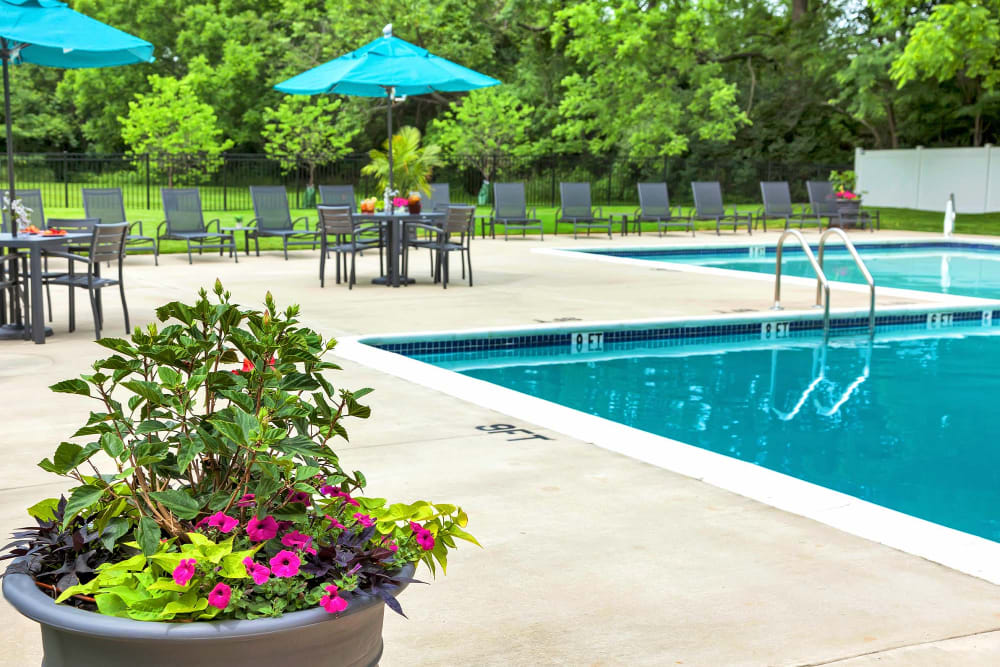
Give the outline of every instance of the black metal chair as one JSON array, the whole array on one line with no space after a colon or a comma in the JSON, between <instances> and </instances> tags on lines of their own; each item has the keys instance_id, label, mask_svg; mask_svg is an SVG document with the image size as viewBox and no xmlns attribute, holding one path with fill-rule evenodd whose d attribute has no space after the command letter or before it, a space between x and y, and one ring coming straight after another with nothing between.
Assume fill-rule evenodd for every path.
<instances>
[{"instance_id":1,"label":"black metal chair","mask_svg":"<svg viewBox=\"0 0 1000 667\"><path fill-rule=\"evenodd\" d=\"M502 225L504 229L504 239L508 241L508 233L510 229L522 231L522 238L526 237L526 230L537 230L540 235L540 240L544 241L544 234L543 223L537 216L535 208L531 208L530 215L526 204L525 188L523 182L512 182L510 183L494 183L494 200L493 209L489 219L491 237L494 236L495 226Z\"/></svg>"},{"instance_id":2,"label":"black metal chair","mask_svg":"<svg viewBox=\"0 0 1000 667\"><path fill-rule=\"evenodd\" d=\"M557 236L560 222L570 223L573 227L574 240L580 228L585 229L589 237L591 230L599 230L606 231L610 239L612 235L612 223L610 218L604 217L602 209L598 207L596 216L591 203L591 195L590 184L586 182L560 182L560 193L561 205L556 214L554 232Z\"/></svg>"},{"instance_id":3,"label":"black metal chair","mask_svg":"<svg viewBox=\"0 0 1000 667\"><path fill-rule=\"evenodd\" d=\"M768 219L784 221L784 229L788 229L791 223L798 222L800 230L805 224L816 224L822 229L822 222L818 220L806 219L803 206L798 208L792 203L788 181L777 181L775 182L760 182L763 207L758 213L754 228L761 224L765 233Z\"/></svg>"},{"instance_id":4,"label":"black metal chair","mask_svg":"<svg viewBox=\"0 0 1000 667\"><path fill-rule=\"evenodd\" d=\"M129 223L108 224L93 225L93 232L86 256L59 250L47 251L50 257L60 257L69 260L69 269L67 273L50 278L47 282L51 285L63 285L69 287L69 329L72 333L75 329L75 289L87 289L94 321L96 339L100 339L103 326L103 306L101 296L101 290L106 287L119 286L126 332L130 329L129 319L123 281L123 266ZM101 277L101 262L117 262L117 279ZM77 263L85 266L85 272L81 273L76 272Z\"/></svg>"},{"instance_id":5,"label":"black metal chair","mask_svg":"<svg viewBox=\"0 0 1000 667\"><path fill-rule=\"evenodd\" d=\"M689 218L682 217L682 208L678 205L675 216L671 210L667 185L665 182L646 182L637 184L640 207L633 214L634 229L640 236L642 232L642 223L647 222L656 223L659 235L662 237L665 229L669 234L670 227L680 227L691 232L693 237L695 233L693 221Z\"/></svg>"},{"instance_id":6,"label":"black metal chair","mask_svg":"<svg viewBox=\"0 0 1000 667\"><path fill-rule=\"evenodd\" d=\"M192 252L192 243L196 243L199 255L206 249L218 249L220 256L228 249L238 264L238 255L235 244L234 235L221 233L219 219L214 219L205 224L199 190L195 188L161 188L161 196L166 220L160 223L157 228L157 239L181 240L185 242L189 259L189 264L193 263ZM216 231L214 233L209 230L214 225Z\"/></svg>"},{"instance_id":7,"label":"black metal chair","mask_svg":"<svg viewBox=\"0 0 1000 667\"><path fill-rule=\"evenodd\" d=\"M40 189L25 189L16 191L15 198L20 200L28 212L30 223L40 229L47 229L43 203ZM2 227L1 231L5 233L10 233L9 220L9 212L3 207L2 216Z\"/></svg>"},{"instance_id":8,"label":"black metal chair","mask_svg":"<svg viewBox=\"0 0 1000 667\"><path fill-rule=\"evenodd\" d=\"M357 210L357 203L353 185L319 185L319 191L320 201L322 206L349 206L353 212Z\"/></svg>"},{"instance_id":9,"label":"black metal chair","mask_svg":"<svg viewBox=\"0 0 1000 667\"><path fill-rule=\"evenodd\" d=\"M429 183L430 193L421 203L421 211L432 212L443 212L451 205L450 192L450 184L446 183Z\"/></svg>"},{"instance_id":10,"label":"black metal chair","mask_svg":"<svg viewBox=\"0 0 1000 667\"><path fill-rule=\"evenodd\" d=\"M723 204L720 182L691 182L695 206L695 210L691 217L695 220L715 220L717 235L719 235L722 222L732 221L734 233L740 224L746 223L748 234L752 234L752 213L745 214L734 208L728 213Z\"/></svg>"},{"instance_id":11,"label":"black metal chair","mask_svg":"<svg viewBox=\"0 0 1000 667\"><path fill-rule=\"evenodd\" d=\"M336 262L336 283L340 284L341 270L341 260L343 260L344 271L350 290L356 281L355 267L356 255L364 250L378 248L380 236L371 237L365 234L373 229L377 231L381 228L379 222L366 222L358 223L350 206L330 206L322 205L317 207L318 215L318 233L320 237L320 279L321 287L325 287L325 267L328 254L333 254ZM347 268L347 254L351 256L350 272Z\"/></svg>"},{"instance_id":12,"label":"black metal chair","mask_svg":"<svg viewBox=\"0 0 1000 667\"><path fill-rule=\"evenodd\" d=\"M431 236L427 241L413 243L414 246L428 248L435 254L434 271L435 282L440 281L446 290L449 276L448 258L451 252L459 252L462 265L462 277L465 278L467 263L469 287L473 285L471 261L471 238L474 233L474 223L475 207L451 205L447 209L445 217L435 224L421 223L414 223L413 226L429 232Z\"/></svg>"},{"instance_id":13,"label":"black metal chair","mask_svg":"<svg viewBox=\"0 0 1000 667\"><path fill-rule=\"evenodd\" d=\"M838 200L829 181L807 181L806 184L810 202L810 213L820 225L823 218L828 219L828 226L836 226L842 228L851 227L870 228L874 232L873 219L869 212L860 210L860 206L842 205ZM876 217L875 223L879 222Z\"/></svg>"},{"instance_id":14,"label":"black metal chair","mask_svg":"<svg viewBox=\"0 0 1000 667\"><path fill-rule=\"evenodd\" d=\"M128 221L125 214L123 196L121 188L105 188L101 189L87 188L81 188L82 196L86 217L98 219L101 224L107 224L123 222L129 222L129 233L126 238L126 247L135 250L151 249L154 257L154 265L158 265L158 246L155 237L144 235L143 225L142 221Z\"/></svg>"},{"instance_id":15,"label":"black metal chair","mask_svg":"<svg viewBox=\"0 0 1000 667\"><path fill-rule=\"evenodd\" d=\"M254 240L256 256L260 256L259 245L259 237L277 237L282 238L284 257L287 262L289 246L310 246L315 249L317 242L317 233L308 229L308 218L304 215L292 221L285 186L250 186L255 216L246 226L254 228L247 231L247 235ZM295 229L295 224L305 223L306 230Z\"/></svg>"}]
</instances>

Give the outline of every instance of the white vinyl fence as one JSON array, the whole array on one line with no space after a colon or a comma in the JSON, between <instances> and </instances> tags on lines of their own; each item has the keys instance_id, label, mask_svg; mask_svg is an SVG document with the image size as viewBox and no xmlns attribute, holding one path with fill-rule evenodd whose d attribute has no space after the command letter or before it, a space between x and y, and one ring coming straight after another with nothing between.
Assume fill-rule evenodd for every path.
<instances>
[{"instance_id":1,"label":"white vinyl fence","mask_svg":"<svg viewBox=\"0 0 1000 667\"><path fill-rule=\"evenodd\" d=\"M856 150L855 168L858 178L857 188L862 193L865 206L905 208L943 212L950 194L954 194L957 213L1000 212L1000 147L987 145L979 148L924 148L889 150Z\"/></svg>"}]
</instances>

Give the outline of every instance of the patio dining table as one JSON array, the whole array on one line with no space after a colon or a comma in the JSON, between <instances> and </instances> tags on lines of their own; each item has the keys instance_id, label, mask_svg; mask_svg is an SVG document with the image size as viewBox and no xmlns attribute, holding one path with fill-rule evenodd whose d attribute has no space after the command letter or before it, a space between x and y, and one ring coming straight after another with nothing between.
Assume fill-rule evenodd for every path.
<instances>
[{"instance_id":1,"label":"patio dining table","mask_svg":"<svg viewBox=\"0 0 1000 667\"><path fill-rule=\"evenodd\" d=\"M363 220L376 220L387 229L387 262L386 275L373 279L373 283L395 287L416 282L411 278L402 274L400 262L404 248L402 241L405 235L405 230L407 223L423 222L432 222L443 218L445 214L441 212L430 212L414 214L408 213L366 213L356 214L356 218Z\"/></svg>"},{"instance_id":2,"label":"patio dining table","mask_svg":"<svg viewBox=\"0 0 1000 667\"><path fill-rule=\"evenodd\" d=\"M10 321L0 327L0 340L23 339L24 327L29 327L32 340L37 344L44 344L47 330L44 324L44 308L42 276L43 272L42 255L44 249L58 248L71 241L82 241L91 239L91 234L83 232L54 236L20 233L16 237L9 233L0 233L0 248L9 252L23 250L28 251L28 274L27 279L29 294L30 313L25 321L21 321L20 311L15 308ZM0 313L5 319L7 313Z\"/></svg>"}]
</instances>

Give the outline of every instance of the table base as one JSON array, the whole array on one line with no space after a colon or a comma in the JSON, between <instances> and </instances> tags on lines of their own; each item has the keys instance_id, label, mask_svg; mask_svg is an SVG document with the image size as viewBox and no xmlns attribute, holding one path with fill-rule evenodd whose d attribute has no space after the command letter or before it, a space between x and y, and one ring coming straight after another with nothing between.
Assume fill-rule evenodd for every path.
<instances>
[{"instance_id":1,"label":"table base","mask_svg":"<svg viewBox=\"0 0 1000 667\"><path fill-rule=\"evenodd\" d=\"M19 324L5 324L0 326L0 341L11 340L21 340L25 339L25 329L23 325ZM45 336L48 337L53 335L53 329L50 327L45 327Z\"/></svg>"},{"instance_id":2,"label":"table base","mask_svg":"<svg viewBox=\"0 0 1000 667\"><path fill-rule=\"evenodd\" d=\"M391 279L386 276L381 276L371 279L373 284L382 285L397 286L392 284ZM407 285L416 283L415 279L407 277L399 277L399 285Z\"/></svg>"}]
</instances>

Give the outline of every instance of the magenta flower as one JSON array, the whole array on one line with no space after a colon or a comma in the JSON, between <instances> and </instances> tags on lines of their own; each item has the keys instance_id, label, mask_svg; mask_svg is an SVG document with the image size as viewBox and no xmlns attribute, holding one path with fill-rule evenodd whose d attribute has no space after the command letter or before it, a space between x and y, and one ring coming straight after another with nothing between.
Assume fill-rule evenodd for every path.
<instances>
[{"instance_id":1,"label":"magenta flower","mask_svg":"<svg viewBox=\"0 0 1000 667\"><path fill-rule=\"evenodd\" d=\"M186 586L195 573L196 559L182 559L177 567L173 571L172 575L175 583L180 586Z\"/></svg>"},{"instance_id":2,"label":"magenta flower","mask_svg":"<svg viewBox=\"0 0 1000 667\"><path fill-rule=\"evenodd\" d=\"M250 557L246 557L243 561L248 573L252 578L256 585L261 585L267 582L271 573L270 569L264 565L255 563Z\"/></svg>"},{"instance_id":3,"label":"magenta flower","mask_svg":"<svg viewBox=\"0 0 1000 667\"><path fill-rule=\"evenodd\" d=\"M433 550L435 543L435 539L432 533L415 522L410 522L411 530L415 533L416 541L423 550L428 551Z\"/></svg>"},{"instance_id":4,"label":"magenta flower","mask_svg":"<svg viewBox=\"0 0 1000 667\"><path fill-rule=\"evenodd\" d=\"M381 538L381 543L386 546L387 549L394 553L398 551L398 546L387 534Z\"/></svg>"},{"instance_id":5,"label":"magenta flower","mask_svg":"<svg viewBox=\"0 0 1000 667\"><path fill-rule=\"evenodd\" d=\"M327 595L322 596L319 603L322 608L329 613L338 613L343 611L348 607L349 603L338 595L339 588L335 585L331 584L325 587Z\"/></svg>"},{"instance_id":6,"label":"magenta flower","mask_svg":"<svg viewBox=\"0 0 1000 667\"><path fill-rule=\"evenodd\" d=\"M374 520L369 516L365 514L357 513L356 512L353 516L362 526L366 527L370 527L374 525Z\"/></svg>"},{"instance_id":7,"label":"magenta flower","mask_svg":"<svg viewBox=\"0 0 1000 667\"><path fill-rule=\"evenodd\" d=\"M229 533L239 524L238 520L219 511L209 517L207 522L209 526L218 528L223 533Z\"/></svg>"},{"instance_id":8,"label":"magenta flower","mask_svg":"<svg viewBox=\"0 0 1000 667\"><path fill-rule=\"evenodd\" d=\"M333 497L339 495L339 489L330 485L322 485L319 490L321 495Z\"/></svg>"},{"instance_id":9,"label":"magenta flower","mask_svg":"<svg viewBox=\"0 0 1000 667\"><path fill-rule=\"evenodd\" d=\"M302 503L308 507L311 503L311 497L309 493L300 491L289 490L287 498L288 502L298 503Z\"/></svg>"},{"instance_id":10,"label":"magenta flower","mask_svg":"<svg viewBox=\"0 0 1000 667\"><path fill-rule=\"evenodd\" d=\"M286 550L280 550L269 562L271 570L275 577L284 578L289 578L297 575L301 564L301 560L294 552Z\"/></svg>"},{"instance_id":11,"label":"magenta flower","mask_svg":"<svg viewBox=\"0 0 1000 667\"><path fill-rule=\"evenodd\" d=\"M343 530L347 528L333 517L329 515L324 515L327 520L331 523L331 527Z\"/></svg>"},{"instance_id":12,"label":"magenta flower","mask_svg":"<svg viewBox=\"0 0 1000 667\"><path fill-rule=\"evenodd\" d=\"M282 545L293 548L300 549L308 549L312 541L312 537L301 533L297 531L293 531L284 535L281 540Z\"/></svg>"},{"instance_id":13,"label":"magenta flower","mask_svg":"<svg viewBox=\"0 0 1000 667\"><path fill-rule=\"evenodd\" d=\"M264 541L274 538L277 534L278 530L278 524L272 516L268 515L262 519L255 517L251 518L248 523L246 532L251 541L257 542Z\"/></svg>"},{"instance_id":14,"label":"magenta flower","mask_svg":"<svg viewBox=\"0 0 1000 667\"><path fill-rule=\"evenodd\" d=\"M324 485L320 490L320 493L332 497L340 497L343 502L356 507L360 506L358 502L354 499L346 492L339 489L339 488L328 485Z\"/></svg>"},{"instance_id":15,"label":"magenta flower","mask_svg":"<svg viewBox=\"0 0 1000 667\"><path fill-rule=\"evenodd\" d=\"M231 596L231 587L221 582L219 582L209 593L208 598L209 604L223 611L228 606Z\"/></svg>"},{"instance_id":16,"label":"magenta flower","mask_svg":"<svg viewBox=\"0 0 1000 667\"><path fill-rule=\"evenodd\" d=\"M249 507L254 505L255 494L251 493L247 493L242 496L236 503L237 507Z\"/></svg>"}]
</instances>

